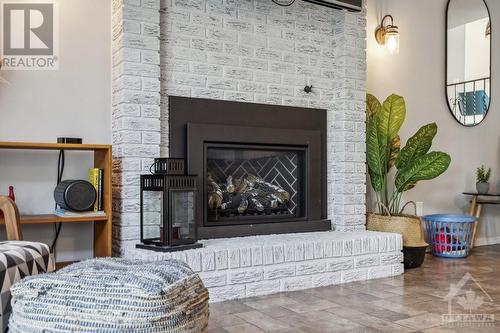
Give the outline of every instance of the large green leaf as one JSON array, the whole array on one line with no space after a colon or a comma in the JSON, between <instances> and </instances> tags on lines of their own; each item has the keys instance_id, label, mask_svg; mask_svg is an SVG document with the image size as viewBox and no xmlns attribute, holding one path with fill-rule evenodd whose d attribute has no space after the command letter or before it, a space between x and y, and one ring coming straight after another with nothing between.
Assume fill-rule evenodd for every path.
<instances>
[{"instance_id":1,"label":"large green leaf","mask_svg":"<svg viewBox=\"0 0 500 333\"><path fill-rule=\"evenodd\" d=\"M388 171L394 164L399 151L400 143L398 132L405 118L405 104L404 99L400 96L392 95L387 98L382 106L377 98L371 94L367 94L366 106L367 110L367 159L372 185L375 191L381 191L384 185L383 181Z\"/></svg>"},{"instance_id":2,"label":"large green leaf","mask_svg":"<svg viewBox=\"0 0 500 333\"><path fill-rule=\"evenodd\" d=\"M390 153L387 167L387 171L388 171L394 166L398 156L399 156L400 148L401 143L399 134L391 141L390 149Z\"/></svg>"},{"instance_id":3,"label":"large green leaf","mask_svg":"<svg viewBox=\"0 0 500 333\"><path fill-rule=\"evenodd\" d=\"M434 138L437 132L437 125L434 123L430 123L420 128L415 135L412 136L407 142L406 146L401 149L397 157L396 162L396 167L400 170L404 169L408 167L413 163L415 159L426 154L431 147L433 138Z\"/></svg>"},{"instance_id":4,"label":"large green leaf","mask_svg":"<svg viewBox=\"0 0 500 333\"><path fill-rule=\"evenodd\" d=\"M383 178L381 175L374 173L371 169L367 170L369 171L370 181L373 188L375 192L378 192L382 190L383 186Z\"/></svg>"},{"instance_id":5,"label":"large green leaf","mask_svg":"<svg viewBox=\"0 0 500 333\"><path fill-rule=\"evenodd\" d=\"M404 192L414 187L417 181L424 180L429 180L435 178L445 172L449 166L451 159L449 155L443 152L432 152L416 158L410 166L397 172L395 181L395 185L398 192Z\"/></svg>"},{"instance_id":6,"label":"large green leaf","mask_svg":"<svg viewBox=\"0 0 500 333\"><path fill-rule=\"evenodd\" d=\"M382 106L378 99L373 95L369 94L367 94L366 99L366 108L367 118L370 119L382 109Z\"/></svg>"},{"instance_id":7,"label":"large green leaf","mask_svg":"<svg viewBox=\"0 0 500 333\"><path fill-rule=\"evenodd\" d=\"M382 182L382 176L386 171L386 152L383 146L380 145L380 139L378 133L377 117L373 117L367 121L367 162L369 171L371 178L372 185L375 191L380 191L383 185Z\"/></svg>"},{"instance_id":8,"label":"large green leaf","mask_svg":"<svg viewBox=\"0 0 500 333\"><path fill-rule=\"evenodd\" d=\"M375 114L375 118L379 118L378 123L379 136L380 136L388 146L392 140L397 136L400 129L404 121L406 114L406 108L404 98L398 95L392 94L385 100L380 111Z\"/></svg>"}]
</instances>

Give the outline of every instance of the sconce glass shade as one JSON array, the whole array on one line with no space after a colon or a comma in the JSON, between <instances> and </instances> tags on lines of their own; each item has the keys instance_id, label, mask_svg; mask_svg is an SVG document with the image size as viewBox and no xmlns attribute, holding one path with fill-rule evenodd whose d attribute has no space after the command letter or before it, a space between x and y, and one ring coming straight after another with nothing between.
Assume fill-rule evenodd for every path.
<instances>
[{"instance_id":1,"label":"sconce glass shade","mask_svg":"<svg viewBox=\"0 0 500 333\"><path fill-rule=\"evenodd\" d=\"M394 25L393 18L391 15L386 15L382 20L381 25L377 29L375 33L375 37L377 41L380 45L385 45L387 49L390 54L399 54L399 36L398 27ZM390 24L385 24L385 20L390 20Z\"/></svg>"},{"instance_id":2,"label":"sconce glass shade","mask_svg":"<svg viewBox=\"0 0 500 333\"><path fill-rule=\"evenodd\" d=\"M399 54L399 34L396 30L396 32L388 32L385 37L386 41L385 40L386 47L389 53L392 54Z\"/></svg>"}]
</instances>

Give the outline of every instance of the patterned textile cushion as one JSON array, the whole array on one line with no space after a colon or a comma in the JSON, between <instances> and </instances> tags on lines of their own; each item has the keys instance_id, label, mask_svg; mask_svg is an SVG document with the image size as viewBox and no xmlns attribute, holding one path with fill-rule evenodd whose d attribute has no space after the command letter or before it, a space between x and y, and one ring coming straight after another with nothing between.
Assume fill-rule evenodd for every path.
<instances>
[{"instance_id":1,"label":"patterned textile cushion","mask_svg":"<svg viewBox=\"0 0 500 333\"><path fill-rule=\"evenodd\" d=\"M197 275L185 264L176 260L149 262L135 261L113 258L89 260L74 264L57 272L28 278L12 287L12 313L9 329L11 333L58 332L102 332L111 333L124 332L147 333L151 332L186 333L198 333L207 331L208 321L208 292Z\"/></svg>"},{"instance_id":2,"label":"patterned textile cushion","mask_svg":"<svg viewBox=\"0 0 500 333\"><path fill-rule=\"evenodd\" d=\"M0 242L0 272L1 294L0 303L1 301L1 320L0 322L1 332L5 331L11 311L11 294L10 289L13 284L19 281L24 277L52 271L53 269L49 248L46 244L24 241L7 241L5 242Z\"/></svg>"}]
</instances>

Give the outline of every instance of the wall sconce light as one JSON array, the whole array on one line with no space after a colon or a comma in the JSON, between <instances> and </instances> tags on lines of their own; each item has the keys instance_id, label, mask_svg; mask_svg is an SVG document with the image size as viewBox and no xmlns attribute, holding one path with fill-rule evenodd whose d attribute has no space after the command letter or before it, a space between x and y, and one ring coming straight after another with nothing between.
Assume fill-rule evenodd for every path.
<instances>
[{"instance_id":1,"label":"wall sconce light","mask_svg":"<svg viewBox=\"0 0 500 333\"><path fill-rule=\"evenodd\" d=\"M383 17L380 27L376 30L375 35L377 42L381 45L385 45L388 50L390 54L399 54L399 36L398 27L394 25L393 18L390 14ZM390 19L390 24L384 24L386 19Z\"/></svg>"}]
</instances>

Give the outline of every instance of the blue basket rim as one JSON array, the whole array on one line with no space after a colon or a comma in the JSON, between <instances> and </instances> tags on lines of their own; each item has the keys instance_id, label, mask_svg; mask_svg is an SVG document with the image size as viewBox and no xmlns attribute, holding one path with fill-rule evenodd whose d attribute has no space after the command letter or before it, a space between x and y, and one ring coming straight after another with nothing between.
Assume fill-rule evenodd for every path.
<instances>
[{"instance_id":1,"label":"blue basket rim","mask_svg":"<svg viewBox=\"0 0 500 333\"><path fill-rule=\"evenodd\" d=\"M426 215L422 217L425 221L438 222L459 223L471 223L476 221L478 219L475 217L470 215L460 214L429 214L431 215Z\"/></svg>"}]
</instances>

